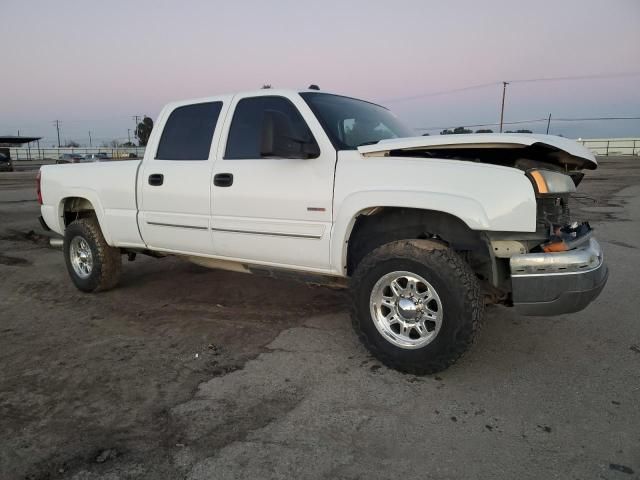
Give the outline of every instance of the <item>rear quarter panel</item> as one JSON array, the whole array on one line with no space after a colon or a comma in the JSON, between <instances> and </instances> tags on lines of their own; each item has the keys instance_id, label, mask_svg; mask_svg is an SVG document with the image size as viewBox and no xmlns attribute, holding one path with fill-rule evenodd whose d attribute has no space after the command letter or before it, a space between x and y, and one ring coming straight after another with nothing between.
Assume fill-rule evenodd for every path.
<instances>
[{"instance_id":1,"label":"rear quarter panel","mask_svg":"<svg viewBox=\"0 0 640 480\"><path fill-rule=\"evenodd\" d=\"M110 246L130 246L143 247L144 243L140 236L137 224L136 178L140 160L131 160L80 164L56 165L42 166L41 171L41 187L43 202L41 209L44 218L50 228L60 234L64 234L64 204L66 199L72 197L86 198L91 203L95 211L104 236Z\"/></svg>"}]
</instances>

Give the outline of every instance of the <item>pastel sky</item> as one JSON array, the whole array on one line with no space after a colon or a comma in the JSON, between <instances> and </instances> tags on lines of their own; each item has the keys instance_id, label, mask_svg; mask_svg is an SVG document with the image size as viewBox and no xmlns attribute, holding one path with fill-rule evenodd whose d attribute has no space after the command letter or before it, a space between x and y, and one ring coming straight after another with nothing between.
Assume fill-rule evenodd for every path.
<instances>
[{"instance_id":1,"label":"pastel sky","mask_svg":"<svg viewBox=\"0 0 640 480\"><path fill-rule=\"evenodd\" d=\"M0 0L0 72L0 134L39 135L50 146L56 137L52 121L60 119L63 138L87 144L90 129L96 144L113 138L126 139L128 128L135 126L131 115L146 114L155 118L164 103L174 100L258 88L266 82L276 87L304 88L313 82L325 90L376 101L391 108L413 128L423 128L498 122L502 80L640 73L640 0L436 0L358 0L186 1ZM556 118L640 115L640 75L596 79L514 83L508 86L505 122L543 118L550 113ZM596 122L553 122L551 132L573 137L640 136L640 120ZM490 83L494 85L447 94L426 96L409 100L400 99ZM507 128L525 127L544 132L544 122Z\"/></svg>"}]
</instances>

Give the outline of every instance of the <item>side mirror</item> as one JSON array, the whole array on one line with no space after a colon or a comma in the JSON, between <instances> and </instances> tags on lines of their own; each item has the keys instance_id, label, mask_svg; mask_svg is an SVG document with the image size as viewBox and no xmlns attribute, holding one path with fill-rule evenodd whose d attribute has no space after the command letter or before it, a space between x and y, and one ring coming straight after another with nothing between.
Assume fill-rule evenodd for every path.
<instances>
[{"instance_id":1,"label":"side mirror","mask_svg":"<svg viewBox=\"0 0 640 480\"><path fill-rule=\"evenodd\" d=\"M318 145L314 139L310 139L312 140L308 140L302 144L302 152L307 156L304 158L317 158L320 154L320 150Z\"/></svg>"},{"instance_id":2,"label":"side mirror","mask_svg":"<svg viewBox=\"0 0 640 480\"><path fill-rule=\"evenodd\" d=\"M262 120L261 139L261 156L266 157L297 158L305 159L318 157L320 153L318 145L312 137L306 138L301 138L293 133L290 120L287 115L282 112L271 110L265 112Z\"/></svg>"}]
</instances>

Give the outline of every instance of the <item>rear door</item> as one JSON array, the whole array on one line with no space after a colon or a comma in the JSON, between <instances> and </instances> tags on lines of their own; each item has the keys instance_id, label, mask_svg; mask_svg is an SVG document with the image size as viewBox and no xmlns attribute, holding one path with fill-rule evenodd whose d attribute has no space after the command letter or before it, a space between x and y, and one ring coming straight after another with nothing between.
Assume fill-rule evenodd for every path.
<instances>
[{"instance_id":1,"label":"rear door","mask_svg":"<svg viewBox=\"0 0 640 480\"><path fill-rule=\"evenodd\" d=\"M212 242L209 230L211 198L212 154L220 136L221 125L231 97L223 97L190 104L178 104L168 107L160 124L163 128L161 135L155 138L155 145L148 145L151 155L145 157L138 182L140 195L138 220L143 239L150 249L187 253L212 254Z\"/></svg>"},{"instance_id":2,"label":"rear door","mask_svg":"<svg viewBox=\"0 0 640 480\"><path fill-rule=\"evenodd\" d=\"M227 139L221 146L214 167L212 206L212 233L216 254L224 257L321 271L329 270L329 251L332 217L333 188L336 153L317 120L299 95L274 95L267 90L263 95L236 96L232 105L233 117L227 123L223 137ZM273 141L273 128L282 130L284 124L286 133Z\"/></svg>"}]
</instances>

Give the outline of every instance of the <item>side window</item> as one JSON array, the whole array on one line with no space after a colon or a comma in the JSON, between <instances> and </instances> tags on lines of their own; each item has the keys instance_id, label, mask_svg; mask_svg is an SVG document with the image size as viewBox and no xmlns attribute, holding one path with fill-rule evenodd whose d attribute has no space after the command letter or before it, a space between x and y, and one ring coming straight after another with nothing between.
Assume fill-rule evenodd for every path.
<instances>
[{"instance_id":1,"label":"side window","mask_svg":"<svg viewBox=\"0 0 640 480\"><path fill-rule=\"evenodd\" d=\"M306 123L297 109L290 100L283 97L268 96L241 99L238 103L235 110L229 132L224 159L292 158L317 158L320 153L318 145Z\"/></svg>"},{"instance_id":2,"label":"side window","mask_svg":"<svg viewBox=\"0 0 640 480\"><path fill-rule=\"evenodd\" d=\"M208 160L213 135L222 106L222 102L208 102L178 107L172 111L164 127L155 158L159 160Z\"/></svg>"}]
</instances>

